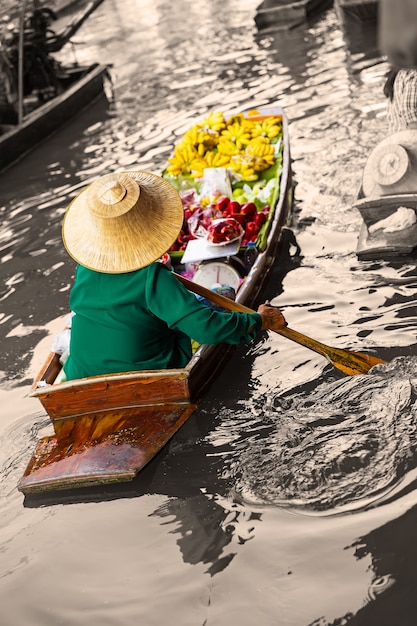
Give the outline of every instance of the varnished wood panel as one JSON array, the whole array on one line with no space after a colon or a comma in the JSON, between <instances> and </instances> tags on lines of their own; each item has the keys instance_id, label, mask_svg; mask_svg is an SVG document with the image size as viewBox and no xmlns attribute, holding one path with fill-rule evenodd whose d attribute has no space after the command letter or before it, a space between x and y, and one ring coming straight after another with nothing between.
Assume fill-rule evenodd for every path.
<instances>
[{"instance_id":1,"label":"varnished wood panel","mask_svg":"<svg viewBox=\"0 0 417 626\"><path fill-rule=\"evenodd\" d=\"M188 372L184 370L168 370L164 371L140 372L105 376L76 380L40 388L31 394L39 399L53 422L69 417L127 408L134 407L185 402L189 402L188 379Z\"/></svg>"},{"instance_id":2,"label":"varnished wood panel","mask_svg":"<svg viewBox=\"0 0 417 626\"><path fill-rule=\"evenodd\" d=\"M159 410L155 407L139 412L132 410L116 416L112 428L91 429L88 420L67 420L66 429L59 438L55 436L44 437L39 442L18 486L19 490L26 494L35 493L58 489L66 489L97 484L105 484L131 480L159 451L181 426L195 409L195 405L189 404Z\"/></svg>"}]
</instances>

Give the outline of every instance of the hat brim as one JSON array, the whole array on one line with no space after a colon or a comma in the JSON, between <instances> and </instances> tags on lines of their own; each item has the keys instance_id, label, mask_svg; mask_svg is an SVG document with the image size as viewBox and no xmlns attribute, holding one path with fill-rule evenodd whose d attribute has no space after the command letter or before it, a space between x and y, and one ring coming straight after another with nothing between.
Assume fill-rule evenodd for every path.
<instances>
[{"instance_id":1,"label":"hat brim","mask_svg":"<svg viewBox=\"0 0 417 626\"><path fill-rule=\"evenodd\" d=\"M107 273L122 273L134 271L146 266L160 258L171 246L177 238L183 224L184 214L182 202L178 193L170 183L161 177L147 172L129 171L107 175L98 180L123 180L125 176L136 181L140 188L139 199L132 210L104 219L98 218L91 209L91 199L89 195L94 188L94 183L82 191L70 204L65 214L62 227L62 236L65 247L72 258L80 264L92 270Z\"/></svg>"}]
</instances>

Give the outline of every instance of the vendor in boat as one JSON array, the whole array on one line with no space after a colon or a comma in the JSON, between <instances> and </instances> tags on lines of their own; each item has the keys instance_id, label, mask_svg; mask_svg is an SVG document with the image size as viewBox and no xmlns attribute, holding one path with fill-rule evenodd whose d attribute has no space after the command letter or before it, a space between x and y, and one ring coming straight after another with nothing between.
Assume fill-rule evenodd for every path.
<instances>
[{"instance_id":1,"label":"vendor in boat","mask_svg":"<svg viewBox=\"0 0 417 626\"><path fill-rule=\"evenodd\" d=\"M184 214L181 198L169 182L158 176L145 172L131 171L105 175L84 189L69 205L63 220L63 241L68 252L77 262L75 282L70 293L70 307L73 312L69 357L63 367L67 380L96 375L137 370L183 368L192 357L191 338L199 343L214 344L222 343L237 344L251 341L261 329L278 330L286 326L286 321L278 308L263 303L254 313L226 312L216 311L201 302L179 282L168 268L158 261L176 239L183 224Z\"/></svg>"},{"instance_id":2,"label":"vendor in boat","mask_svg":"<svg viewBox=\"0 0 417 626\"><path fill-rule=\"evenodd\" d=\"M62 71L61 64L50 54L49 43L56 38L56 34L50 27L52 21L58 18L52 9L45 7L35 9L24 18L23 58L20 60L20 38L21 34L19 29L15 30L3 51L3 55L7 58L10 72L13 77L13 97L17 102L18 92L18 85L19 63L22 62L23 76L23 96L36 95L40 103L52 98L62 91L61 79ZM3 70L2 65L0 57L0 71Z\"/></svg>"},{"instance_id":3,"label":"vendor in boat","mask_svg":"<svg viewBox=\"0 0 417 626\"><path fill-rule=\"evenodd\" d=\"M0 45L0 125L13 125L18 123L18 108L17 87L12 66L5 49Z\"/></svg>"}]
</instances>

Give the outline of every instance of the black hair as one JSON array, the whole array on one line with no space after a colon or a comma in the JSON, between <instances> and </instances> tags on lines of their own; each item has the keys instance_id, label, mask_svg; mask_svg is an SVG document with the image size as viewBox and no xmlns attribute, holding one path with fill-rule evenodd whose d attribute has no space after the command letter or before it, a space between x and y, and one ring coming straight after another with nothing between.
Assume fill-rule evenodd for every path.
<instances>
[{"instance_id":1,"label":"black hair","mask_svg":"<svg viewBox=\"0 0 417 626\"><path fill-rule=\"evenodd\" d=\"M392 68L387 74L386 81L384 85L383 90L384 95L392 101L393 100L394 90L394 82L399 70L399 68Z\"/></svg>"}]
</instances>

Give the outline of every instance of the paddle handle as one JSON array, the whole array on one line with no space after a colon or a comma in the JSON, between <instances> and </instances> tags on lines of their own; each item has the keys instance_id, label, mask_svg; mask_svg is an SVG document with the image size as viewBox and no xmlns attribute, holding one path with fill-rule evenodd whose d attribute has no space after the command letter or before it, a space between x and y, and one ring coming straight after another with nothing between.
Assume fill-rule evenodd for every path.
<instances>
[{"instance_id":1,"label":"paddle handle","mask_svg":"<svg viewBox=\"0 0 417 626\"><path fill-rule=\"evenodd\" d=\"M217 305L232 311L251 313L255 312L254 310L240 303L230 299L199 284L190 280L183 276L174 272L175 277L190 291L207 299Z\"/></svg>"},{"instance_id":2,"label":"paddle handle","mask_svg":"<svg viewBox=\"0 0 417 626\"><path fill-rule=\"evenodd\" d=\"M218 293L212 291L201 285L190 280L179 274L175 274L176 278L189 290L201 296L206 298L215 304L231 311L251 313L256 311L240 303L230 299ZM329 345L328 346L306 336L299 332L292 329L287 326L279 330L273 331L286 337L291 340L304 346L328 358Z\"/></svg>"}]
</instances>

